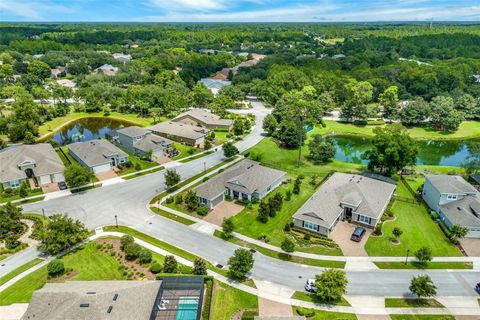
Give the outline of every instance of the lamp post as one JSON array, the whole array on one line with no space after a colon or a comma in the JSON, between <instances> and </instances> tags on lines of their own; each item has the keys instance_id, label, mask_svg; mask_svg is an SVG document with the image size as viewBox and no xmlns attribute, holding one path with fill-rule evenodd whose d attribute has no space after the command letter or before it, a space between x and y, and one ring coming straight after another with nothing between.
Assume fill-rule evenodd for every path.
<instances>
[{"instance_id":1,"label":"lamp post","mask_svg":"<svg viewBox=\"0 0 480 320\"><path fill-rule=\"evenodd\" d=\"M404 265L405 264L406 266L408 261L409 255L410 250L408 249L407 248L407 253L405 261Z\"/></svg>"},{"instance_id":2,"label":"lamp post","mask_svg":"<svg viewBox=\"0 0 480 320\"><path fill-rule=\"evenodd\" d=\"M42 213L44 220L45 218L45 211L43 207L42 209Z\"/></svg>"},{"instance_id":3,"label":"lamp post","mask_svg":"<svg viewBox=\"0 0 480 320\"><path fill-rule=\"evenodd\" d=\"M118 227L118 222L117 215L115 215L116 225L117 229Z\"/></svg>"},{"instance_id":4,"label":"lamp post","mask_svg":"<svg viewBox=\"0 0 480 320\"><path fill-rule=\"evenodd\" d=\"M204 161L204 171L206 171L206 161Z\"/></svg>"}]
</instances>

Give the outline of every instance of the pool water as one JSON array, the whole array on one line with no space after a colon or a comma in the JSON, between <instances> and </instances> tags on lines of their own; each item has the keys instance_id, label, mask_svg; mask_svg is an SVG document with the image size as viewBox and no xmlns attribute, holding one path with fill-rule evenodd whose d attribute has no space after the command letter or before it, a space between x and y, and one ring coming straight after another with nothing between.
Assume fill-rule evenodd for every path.
<instances>
[{"instance_id":1,"label":"pool water","mask_svg":"<svg viewBox=\"0 0 480 320\"><path fill-rule=\"evenodd\" d=\"M197 319L197 315L199 302L199 298L197 297L180 297L175 318L177 320L195 320Z\"/></svg>"}]
</instances>

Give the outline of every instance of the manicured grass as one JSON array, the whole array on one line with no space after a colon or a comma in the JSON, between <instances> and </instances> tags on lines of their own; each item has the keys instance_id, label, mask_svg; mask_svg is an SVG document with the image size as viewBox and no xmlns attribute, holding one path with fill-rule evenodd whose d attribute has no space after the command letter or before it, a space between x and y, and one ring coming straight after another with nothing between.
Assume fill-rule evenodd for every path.
<instances>
[{"instance_id":1,"label":"manicured grass","mask_svg":"<svg viewBox=\"0 0 480 320\"><path fill-rule=\"evenodd\" d=\"M365 246L367 253L371 256L405 256L408 248L410 251L410 256L412 256L416 250L423 246L430 247L434 256L461 256L460 252L445 236L435 222L431 219L425 206L399 201L395 201L391 209L395 216L395 220L391 221L386 221L383 225L383 235L379 237L374 236L370 236ZM400 244L393 244L390 240L392 236L392 230L396 227L400 228L403 232L400 238ZM405 188L402 184L398 184L399 188Z\"/></svg>"},{"instance_id":2,"label":"manicured grass","mask_svg":"<svg viewBox=\"0 0 480 320\"><path fill-rule=\"evenodd\" d=\"M190 225L196 223L193 221L185 218L166 211L164 210L153 207L149 208L155 213L159 215L163 216L169 219L176 221L185 225Z\"/></svg>"},{"instance_id":3,"label":"manicured grass","mask_svg":"<svg viewBox=\"0 0 480 320\"><path fill-rule=\"evenodd\" d=\"M458 139L468 139L478 137L480 136L480 122L472 121L465 121L460 124L458 131L452 132L444 132L435 130L428 126L411 128L407 129L411 137L417 140L435 140ZM349 135L357 135L372 136L374 135L373 130L376 127L383 127L389 125L358 125L326 120L326 127L316 126L314 130L310 133Z\"/></svg>"},{"instance_id":4,"label":"manicured grass","mask_svg":"<svg viewBox=\"0 0 480 320\"><path fill-rule=\"evenodd\" d=\"M258 300L257 296L251 294L240 290L223 283L214 280L215 289L211 308L212 312L211 316L211 320L230 320L235 313L241 309L258 309Z\"/></svg>"},{"instance_id":5,"label":"manicured grass","mask_svg":"<svg viewBox=\"0 0 480 320\"><path fill-rule=\"evenodd\" d=\"M425 266L415 262L408 262L406 265L402 262L374 262L376 266L382 269L473 269L473 264L468 262L430 262Z\"/></svg>"},{"instance_id":6,"label":"manicured grass","mask_svg":"<svg viewBox=\"0 0 480 320\"><path fill-rule=\"evenodd\" d=\"M450 315L390 315L390 319L393 320L455 320L455 317Z\"/></svg>"},{"instance_id":7,"label":"manicured grass","mask_svg":"<svg viewBox=\"0 0 480 320\"><path fill-rule=\"evenodd\" d=\"M355 314L324 311L313 309L309 309L295 306L294 308L293 306L293 311L294 315L313 315L308 317L306 317L310 320L356 320L357 318Z\"/></svg>"},{"instance_id":8,"label":"manicured grass","mask_svg":"<svg viewBox=\"0 0 480 320\"><path fill-rule=\"evenodd\" d=\"M129 153L128 159L132 164L133 165L129 168L124 168L119 174L120 176L135 172L137 171L146 169L154 167L159 165L158 163L150 161L146 161L142 160L135 156ZM135 165L139 165L140 170L135 169Z\"/></svg>"},{"instance_id":9,"label":"manicured grass","mask_svg":"<svg viewBox=\"0 0 480 320\"><path fill-rule=\"evenodd\" d=\"M343 298L339 301L334 301L328 302L320 300L317 295L313 293L303 292L299 291L295 291L291 298L294 299L310 302L332 305L341 306L351 306L350 303Z\"/></svg>"},{"instance_id":10,"label":"manicured grass","mask_svg":"<svg viewBox=\"0 0 480 320\"><path fill-rule=\"evenodd\" d=\"M300 194L297 195L293 194L290 201L285 200L286 190L293 190L293 183L285 183L280 186L269 194L266 199L272 196L279 191L284 197L282 209L273 218L269 218L268 222L264 223L257 220L258 212L258 204L251 205L251 208L247 207L238 214L232 218L236 227L236 231L252 238L257 239L262 236L266 236L271 244L279 247L287 235L284 231L284 226L292 221L292 217L297 210L308 200L315 191L315 186L311 185L309 178L304 178L300 190ZM330 248L323 246L303 246L297 245L295 251L305 251L325 255L341 255L341 250L338 248ZM293 181L296 177L291 177Z\"/></svg>"},{"instance_id":11,"label":"manicured grass","mask_svg":"<svg viewBox=\"0 0 480 320\"><path fill-rule=\"evenodd\" d=\"M424 183L424 179L423 175L410 175L405 177L405 183L406 183L411 187L413 191L417 191Z\"/></svg>"},{"instance_id":12,"label":"manicured grass","mask_svg":"<svg viewBox=\"0 0 480 320\"><path fill-rule=\"evenodd\" d=\"M153 118L141 118L134 114L127 114L115 112L111 112L109 116L104 116L102 112L93 113L79 112L72 112L67 115L62 117L58 117L46 122L39 127L39 136L41 137L48 134L56 131L62 127L70 122L83 118L93 117L98 118L111 118L130 122L134 125L142 126L149 126L153 124Z\"/></svg>"},{"instance_id":13,"label":"manicured grass","mask_svg":"<svg viewBox=\"0 0 480 320\"><path fill-rule=\"evenodd\" d=\"M32 260L12 271L0 278L0 286L11 280L13 278L27 270L38 264L44 260L38 258L33 260Z\"/></svg>"},{"instance_id":14,"label":"manicured grass","mask_svg":"<svg viewBox=\"0 0 480 320\"><path fill-rule=\"evenodd\" d=\"M95 242L91 242L69 253L60 259L64 261L66 269L72 269L76 274L69 280L118 280L125 278L118 269L119 265L115 258L98 250ZM47 266L42 267L17 282L2 292L0 294L0 305L8 305L14 303L29 302L34 291L43 287L47 280Z\"/></svg>"},{"instance_id":15,"label":"manicured grass","mask_svg":"<svg viewBox=\"0 0 480 320\"><path fill-rule=\"evenodd\" d=\"M4 203L9 202L20 199L22 198L17 194L15 195L8 196L7 197L5 193L2 193L2 195L0 198L0 203ZM37 188L38 189L30 189L29 188L27 197L29 197L43 194L43 192L41 188Z\"/></svg>"},{"instance_id":16,"label":"manicured grass","mask_svg":"<svg viewBox=\"0 0 480 320\"><path fill-rule=\"evenodd\" d=\"M179 154L175 157L172 159L176 160L189 156L190 156L199 152L203 151L203 149L198 148L190 146L177 142L176 141L173 145L173 147L179 151Z\"/></svg>"},{"instance_id":17,"label":"manicured grass","mask_svg":"<svg viewBox=\"0 0 480 320\"><path fill-rule=\"evenodd\" d=\"M419 300L415 299L393 298L386 298L385 301L385 307L390 308L443 308L444 306L436 300L434 299L421 299Z\"/></svg>"},{"instance_id":18,"label":"manicured grass","mask_svg":"<svg viewBox=\"0 0 480 320\"><path fill-rule=\"evenodd\" d=\"M227 137L228 131L215 131L215 145L220 145L224 143L230 139L230 138Z\"/></svg>"},{"instance_id":19,"label":"manicured grass","mask_svg":"<svg viewBox=\"0 0 480 320\"><path fill-rule=\"evenodd\" d=\"M128 180L145 175L159 171L166 169L163 167L165 166L159 166L161 167L153 168L153 169L142 172L137 173L129 176L128 177L122 176L122 179Z\"/></svg>"},{"instance_id":20,"label":"manicured grass","mask_svg":"<svg viewBox=\"0 0 480 320\"><path fill-rule=\"evenodd\" d=\"M200 154L197 155L189 158L188 159L180 160L181 163L185 163L188 162L201 158L205 156L213 153L215 151L211 150L210 151Z\"/></svg>"},{"instance_id":21,"label":"manicured grass","mask_svg":"<svg viewBox=\"0 0 480 320\"><path fill-rule=\"evenodd\" d=\"M253 249L264 255L274 258L295 263L313 266L319 267L330 268L345 268L345 262L341 261L320 260L300 257L286 254L282 252L279 252L262 247L242 240L234 237L227 240L240 246ZM221 238L225 240L221 231L216 230L214 233L215 236Z\"/></svg>"}]
</instances>

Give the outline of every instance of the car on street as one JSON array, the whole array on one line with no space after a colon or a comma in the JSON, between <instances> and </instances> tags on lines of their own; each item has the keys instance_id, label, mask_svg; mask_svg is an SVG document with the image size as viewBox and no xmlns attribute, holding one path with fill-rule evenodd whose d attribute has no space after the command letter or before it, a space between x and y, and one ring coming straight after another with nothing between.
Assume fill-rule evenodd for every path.
<instances>
[{"instance_id":1,"label":"car on street","mask_svg":"<svg viewBox=\"0 0 480 320\"><path fill-rule=\"evenodd\" d=\"M65 182L63 181L62 181L58 183L58 186L60 190L66 190L67 188L67 186Z\"/></svg>"},{"instance_id":2,"label":"car on street","mask_svg":"<svg viewBox=\"0 0 480 320\"><path fill-rule=\"evenodd\" d=\"M317 288L315 282L317 281L314 279L308 279L305 285L305 290L308 292L315 293L317 292Z\"/></svg>"},{"instance_id":3,"label":"car on street","mask_svg":"<svg viewBox=\"0 0 480 320\"><path fill-rule=\"evenodd\" d=\"M475 291L480 294L480 283L477 283L475 287Z\"/></svg>"},{"instance_id":4,"label":"car on street","mask_svg":"<svg viewBox=\"0 0 480 320\"><path fill-rule=\"evenodd\" d=\"M362 239L366 231L364 228L360 227L356 227L354 231L351 236L351 240L356 242L360 242Z\"/></svg>"}]
</instances>

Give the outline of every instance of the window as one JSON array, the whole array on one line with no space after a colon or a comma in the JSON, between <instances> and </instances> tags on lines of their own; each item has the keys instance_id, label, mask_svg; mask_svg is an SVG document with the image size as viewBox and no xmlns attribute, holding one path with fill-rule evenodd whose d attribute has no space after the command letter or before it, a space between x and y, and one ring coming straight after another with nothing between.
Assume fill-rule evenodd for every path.
<instances>
[{"instance_id":1,"label":"window","mask_svg":"<svg viewBox=\"0 0 480 320\"><path fill-rule=\"evenodd\" d=\"M303 227L307 229L314 230L314 231L318 231L318 225L307 221L304 221L303 223Z\"/></svg>"},{"instance_id":2,"label":"window","mask_svg":"<svg viewBox=\"0 0 480 320\"><path fill-rule=\"evenodd\" d=\"M457 195L449 195L451 194L447 195L447 200L457 200Z\"/></svg>"},{"instance_id":3,"label":"window","mask_svg":"<svg viewBox=\"0 0 480 320\"><path fill-rule=\"evenodd\" d=\"M358 215L358 221L366 224L370 224L370 220L371 218L366 216Z\"/></svg>"}]
</instances>

